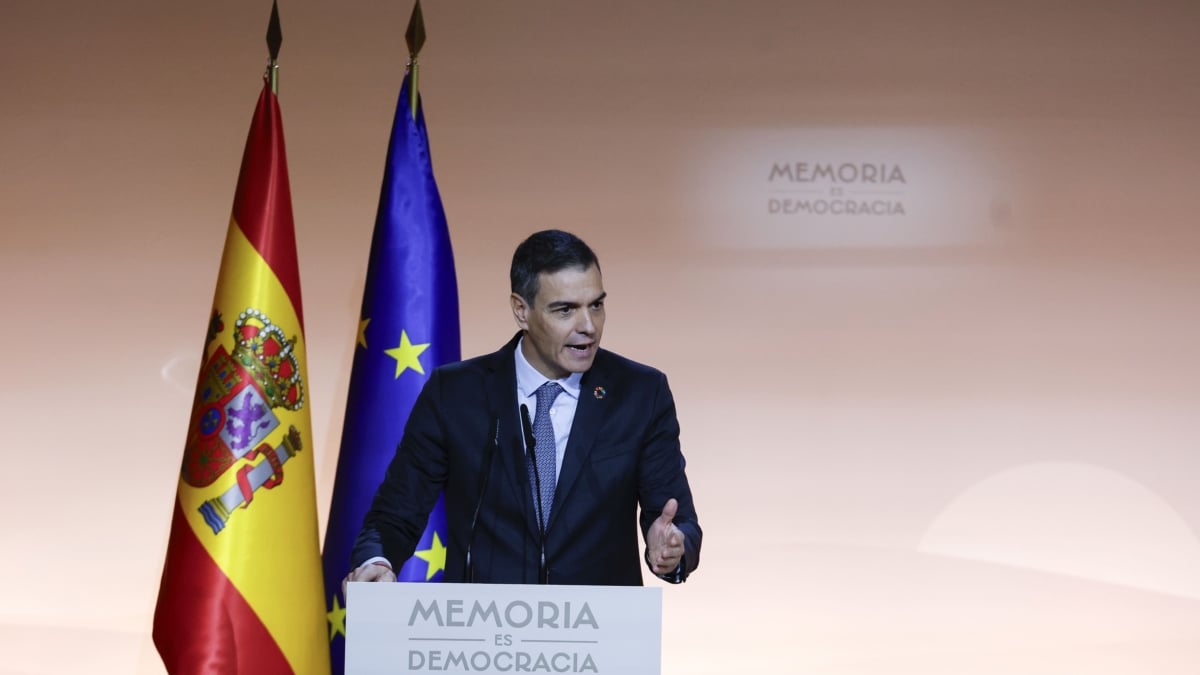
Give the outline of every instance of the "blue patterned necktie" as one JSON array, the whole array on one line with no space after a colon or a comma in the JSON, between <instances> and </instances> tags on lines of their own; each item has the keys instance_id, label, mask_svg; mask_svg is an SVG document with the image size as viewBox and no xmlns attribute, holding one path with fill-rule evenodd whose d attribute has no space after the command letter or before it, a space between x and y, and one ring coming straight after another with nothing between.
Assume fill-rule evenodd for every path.
<instances>
[{"instance_id":1,"label":"blue patterned necktie","mask_svg":"<svg viewBox=\"0 0 1200 675\"><path fill-rule=\"evenodd\" d=\"M564 391L557 382L546 382L535 393L537 398L535 416L532 423L535 446L537 481L533 478L534 463L530 463L530 477L536 508L538 496L537 491L540 482L540 496L542 508L543 528L548 522L556 488L556 442L550 412L551 406L559 394Z\"/></svg>"}]
</instances>

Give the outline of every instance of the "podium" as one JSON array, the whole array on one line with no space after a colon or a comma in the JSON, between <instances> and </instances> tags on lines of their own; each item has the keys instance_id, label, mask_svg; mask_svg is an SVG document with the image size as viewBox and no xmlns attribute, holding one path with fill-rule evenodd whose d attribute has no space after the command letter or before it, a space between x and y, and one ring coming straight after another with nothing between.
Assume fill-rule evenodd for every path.
<instances>
[{"instance_id":1,"label":"podium","mask_svg":"<svg viewBox=\"0 0 1200 675\"><path fill-rule=\"evenodd\" d=\"M661 668L662 588L637 587L422 583L354 583L347 585L346 675L392 675L402 673L584 673L638 675L660 675Z\"/></svg>"}]
</instances>

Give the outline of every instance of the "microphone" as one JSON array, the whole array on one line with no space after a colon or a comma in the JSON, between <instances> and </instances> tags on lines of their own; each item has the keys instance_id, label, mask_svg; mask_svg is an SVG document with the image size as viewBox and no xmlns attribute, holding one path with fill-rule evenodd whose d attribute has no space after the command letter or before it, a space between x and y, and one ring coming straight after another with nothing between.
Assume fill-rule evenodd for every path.
<instances>
[{"instance_id":1,"label":"microphone","mask_svg":"<svg viewBox=\"0 0 1200 675\"><path fill-rule=\"evenodd\" d=\"M500 420L497 416L493 421L494 433L492 443L486 447L486 453L481 481L481 487L471 521L465 558L465 565L468 582L474 582L474 571L471 552L476 527L484 498L489 484L491 469L496 449L499 445L500 431Z\"/></svg>"},{"instance_id":2,"label":"microphone","mask_svg":"<svg viewBox=\"0 0 1200 675\"><path fill-rule=\"evenodd\" d=\"M544 512L541 496L540 476L538 471L535 450L536 443L528 410L526 404L521 404L520 409L526 446L528 450L534 481L536 515L538 523L540 555L539 566L539 583L548 584L548 571L546 566Z\"/></svg>"}]
</instances>

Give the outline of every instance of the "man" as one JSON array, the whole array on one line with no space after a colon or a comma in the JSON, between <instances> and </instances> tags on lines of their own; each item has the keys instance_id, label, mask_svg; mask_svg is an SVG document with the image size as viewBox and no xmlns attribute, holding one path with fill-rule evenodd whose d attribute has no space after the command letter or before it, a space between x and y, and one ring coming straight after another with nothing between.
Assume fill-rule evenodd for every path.
<instances>
[{"instance_id":1,"label":"man","mask_svg":"<svg viewBox=\"0 0 1200 675\"><path fill-rule=\"evenodd\" d=\"M395 581L392 565L410 558L440 492L444 490L449 536L444 580L462 582L640 585L642 559L656 575L673 583L683 582L698 563L702 535L685 472L674 403L663 373L599 348L605 317L605 297L599 264L592 250L576 235L550 229L532 235L515 249L511 270L511 308L520 332L498 352L435 369L413 407L402 439L354 546L349 581ZM635 526L638 505L646 550L642 556Z\"/></svg>"}]
</instances>

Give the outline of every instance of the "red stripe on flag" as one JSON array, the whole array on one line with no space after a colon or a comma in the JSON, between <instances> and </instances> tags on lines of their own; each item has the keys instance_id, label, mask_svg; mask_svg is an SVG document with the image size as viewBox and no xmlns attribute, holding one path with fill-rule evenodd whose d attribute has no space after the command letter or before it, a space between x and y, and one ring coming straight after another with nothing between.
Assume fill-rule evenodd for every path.
<instances>
[{"instance_id":1,"label":"red stripe on flag","mask_svg":"<svg viewBox=\"0 0 1200 675\"><path fill-rule=\"evenodd\" d=\"M199 542L176 501L166 562L154 618L153 639L167 669L173 675L190 674L287 673L293 669L267 629L236 588Z\"/></svg>"},{"instance_id":2,"label":"red stripe on flag","mask_svg":"<svg viewBox=\"0 0 1200 675\"><path fill-rule=\"evenodd\" d=\"M266 84L257 105L247 140L234 201L233 216L239 227L280 281L291 300L302 330L304 325L301 298L296 242L281 116L277 98Z\"/></svg>"}]
</instances>

